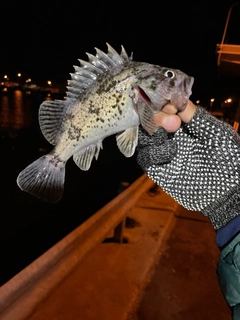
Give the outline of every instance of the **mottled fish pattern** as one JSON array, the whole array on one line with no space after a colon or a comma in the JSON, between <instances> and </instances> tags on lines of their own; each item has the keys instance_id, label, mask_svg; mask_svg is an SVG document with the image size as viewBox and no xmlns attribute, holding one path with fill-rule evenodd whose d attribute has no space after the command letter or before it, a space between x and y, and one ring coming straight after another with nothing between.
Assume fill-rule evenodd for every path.
<instances>
[{"instance_id":1,"label":"mottled fish pattern","mask_svg":"<svg viewBox=\"0 0 240 320\"><path fill-rule=\"evenodd\" d=\"M126 157L130 157L134 154L138 140L138 127L140 123L150 135L156 131L157 127L153 120L154 114L160 111L165 104L170 101L181 110L186 104L191 93L193 78L178 70L142 62L133 61L132 56L128 56L123 46L120 55L107 43L108 50L106 54L96 47L96 55L87 53L88 61L80 60L80 66L75 66L67 87L66 97L64 100L44 101L41 105L39 111L39 122L41 130L44 136L54 147L50 153L39 158L23 170L17 177L17 184L23 190L43 200L54 202L60 201L64 190L65 170L66 163L71 156L78 167L82 170L88 170L94 157L97 159L104 139L111 135L116 135L116 142L120 150Z\"/></svg>"}]
</instances>

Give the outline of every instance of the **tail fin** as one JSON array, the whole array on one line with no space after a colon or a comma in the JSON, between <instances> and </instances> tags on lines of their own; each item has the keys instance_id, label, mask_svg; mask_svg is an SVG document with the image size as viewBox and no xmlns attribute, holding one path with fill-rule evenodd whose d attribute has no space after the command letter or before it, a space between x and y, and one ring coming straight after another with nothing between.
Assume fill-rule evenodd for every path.
<instances>
[{"instance_id":1,"label":"tail fin","mask_svg":"<svg viewBox=\"0 0 240 320\"><path fill-rule=\"evenodd\" d=\"M17 179L17 183L20 188L21 189L43 200L51 202L56 202L60 200L62 196L64 190L65 168L65 162L62 162L52 155L48 154L41 157L28 166L18 175Z\"/></svg>"}]
</instances>

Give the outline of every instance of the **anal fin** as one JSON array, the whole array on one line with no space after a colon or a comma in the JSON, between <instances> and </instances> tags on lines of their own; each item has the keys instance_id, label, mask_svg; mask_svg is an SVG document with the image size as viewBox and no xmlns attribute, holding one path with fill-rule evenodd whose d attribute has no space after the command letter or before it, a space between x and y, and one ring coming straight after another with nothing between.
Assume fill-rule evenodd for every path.
<instances>
[{"instance_id":1,"label":"anal fin","mask_svg":"<svg viewBox=\"0 0 240 320\"><path fill-rule=\"evenodd\" d=\"M92 161L94 156L95 156L96 160L97 160L100 150L101 148L102 150L102 141L99 141L95 144L93 144L81 150L73 156L73 159L75 163L80 169L85 171L89 170Z\"/></svg>"}]
</instances>

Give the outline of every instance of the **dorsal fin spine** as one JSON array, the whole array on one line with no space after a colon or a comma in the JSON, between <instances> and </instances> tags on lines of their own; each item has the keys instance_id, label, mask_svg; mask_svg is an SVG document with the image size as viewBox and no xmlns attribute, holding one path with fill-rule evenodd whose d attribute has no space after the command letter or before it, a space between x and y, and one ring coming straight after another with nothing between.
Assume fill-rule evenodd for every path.
<instances>
[{"instance_id":1,"label":"dorsal fin spine","mask_svg":"<svg viewBox=\"0 0 240 320\"><path fill-rule=\"evenodd\" d=\"M103 72L107 72L109 69L109 68L105 63L105 62L99 59L95 56L89 53L86 53L88 57L90 63L92 64L103 71Z\"/></svg>"},{"instance_id":2,"label":"dorsal fin spine","mask_svg":"<svg viewBox=\"0 0 240 320\"><path fill-rule=\"evenodd\" d=\"M85 68L77 66L73 66L75 70L75 74L85 76L83 77L89 78L95 80L96 80L97 76L97 74L89 70L88 70Z\"/></svg>"},{"instance_id":3,"label":"dorsal fin spine","mask_svg":"<svg viewBox=\"0 0 240 320\"><path fill-rule=\"evenodd\" d=\"M110 56L99 49L97 48L95 48L96 52L96 56L99 60L104 62L109 68L112 68L116 66L116 64L113 59L110 58Z\"/></svg>"}]
</instances>

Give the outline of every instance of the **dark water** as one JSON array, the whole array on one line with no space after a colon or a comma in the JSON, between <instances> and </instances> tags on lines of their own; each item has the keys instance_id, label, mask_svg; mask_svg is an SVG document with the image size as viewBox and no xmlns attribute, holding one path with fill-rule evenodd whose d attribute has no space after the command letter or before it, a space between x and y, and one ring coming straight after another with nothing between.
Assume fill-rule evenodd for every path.
<instances>
[{"instance_id":1,"label":"dark water","mask_svg":"<svg viewBox=\"0 0 240 320\"><path fill-rule=\"evenodd\" d=\"M118 194L120 181L127 181L131 183L143 173L136 163L135 155L131 158L125 158L118 149L115 142L115 137L110 137L104 140L98 161L94 160L89 171L85 172L80 170L70 158L67 164L66 173L65 192L61 201L56 204L50 204L43 202L20 190L16 184L16 178L19 172L32 161L51 150L52 146L44 139L39 129L37 117L39 105L47 97L40 93L28 95L18 89L6 94L0 93L0 118L1 182L0 186L1 202L0 227L0 286L4 283L70 232Z\"/></svg>"}]
</instances>

